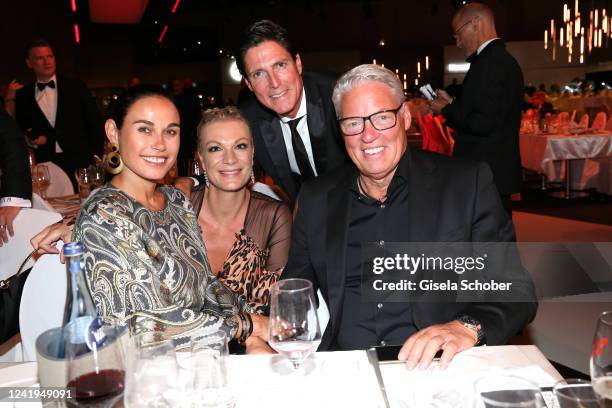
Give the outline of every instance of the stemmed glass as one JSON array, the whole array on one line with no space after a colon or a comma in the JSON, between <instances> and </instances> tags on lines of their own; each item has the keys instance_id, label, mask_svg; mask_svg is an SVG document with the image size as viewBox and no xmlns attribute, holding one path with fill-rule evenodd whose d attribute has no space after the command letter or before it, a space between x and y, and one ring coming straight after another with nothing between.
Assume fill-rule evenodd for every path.
<instances>
[{"instance_id":1,"label":"stemmed glass","mask_svg":"<svg viewBox=\"0 0 612 408\"><path fill-rule=\"evenodd\" d=\"M46 197L46 191L50 185L50 177L49 170L47 166L43 164L39 164L34 167L32 174L32 180L36 190L41 193L40 194L43 199L47 198Z\"/></svg>"},{"instance_id":2,"label":"stemmed glass","mask_svg":"<svg viewBox=\"0 0 612 408\"><path fill-rule=\"evenodd\" d=\"M90 193L92 189L92 176L90 170L87 168L79 168L75 170L75 177L78 185L80 201L82 203L86 200Z\"/></svg>"},{"instance_id":3,"label":"stemmed glass","mask_svg":"<svg viewBox=\"0 0 612 408\"><path fill-rule=\"evenodd\" d=\"M296 371L301 364L319 345L321 338L321 333L314 298L313 288L310 281L302 279L287 279L275 283L271 290L269 329L269 344L279 353L288 357Z\"/></svg>"},{"instance_id":4,"label":"stemmed glass","mask_svg":"<svg viewBox=\"0 0 612 408\"><path fill-rule=\"evenodd\" d=\"M125 374L123 349L121 343L121 335L127 335L127 329L118 325L112 320L96 318L92 319L86 316L69 323L64 328L64 344L67 363L67 383L66 387L74 389L74 398L67 400L67 406L107 407L112 406L123 393Z\"/></svg>"},{"instance_id":5,"label":"stemmed glass","mask_svg":"<svg viewBox=\"0 0 612 408\"><path fill-rule=\"evenodd\" d=\"M599 317L596 328L592 345L592 351L590 361L590 371L593 387L602 407L612 405L612 350L610 342L612 338L612 311L608 311L602 313Z\"/></svg>"}]
</instances>

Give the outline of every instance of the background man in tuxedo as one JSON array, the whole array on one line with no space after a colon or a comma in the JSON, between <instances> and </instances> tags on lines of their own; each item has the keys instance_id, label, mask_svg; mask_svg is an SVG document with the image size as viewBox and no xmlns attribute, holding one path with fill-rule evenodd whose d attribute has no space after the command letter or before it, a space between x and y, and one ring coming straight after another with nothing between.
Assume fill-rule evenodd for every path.
<instances>
[{"instance_id":1,"label":"background man in tuxedo","mask_svg":"<svg viewBox=\"0 0 612 408\"><path fill-rule=\"evenodd\" d=\"M104 136L102 120L92 95L83 83L56 75L56 65L54 53L49 44L43 40L37 40L30 45L27 52L26 64L35 73L36 81L20 89L16 95L16 118L19 125L29 136L29 144L35 148L36 162L52 161L66 171L75 185L74 170L80 167L85 167L94 162L93 155L103 153Z\"/></svg>"},{"instance_id":2,"label":"background man in tuxedo","mask_svg":"<svg viewBox=\"0 0 612 408\"><path fill-rule=\"evenodd\" d=\"M336 113L330 100L335 78L320 74L303 72L300 56L293 50L286 30L274 22L263 20L255 23L246 30L237 61L237 65L249 89L256 95L238 107L250 123L254 141L256 163L288 194L290 201L294 202L302 182L321 175L347 162L336 120Z\"/></svg>"},{"instance_id":3,"label":"background man in tuxedo","mask_svg":"<svg viewBox=\"0 0 612 408\"><path fill-rule=\"evenodd\" d=\"M4 242L8 242L8 238L14 234L13 221L23 207L31 207L32 187L27 148L25 142L24 136L14 121L4 109L0 109L0 169L2 173L0 180L0 247Z\"/></svg>"},{"instance_id":4,"label":"background man in tuxedo","mask_svg":"<svg viewBox=\"0 0 612 408\"><path fill-rule=\"evenodd\" d=\"M497 37L493 12L485 5L478 3L467 3L453 18L452 27L457 46L464 50L471 65L462 85L462 95L454 100L443 90L438 91L438 98L431 102L431 108L437 113L441 112L448 121L448 125L456 129L458 133L454 147L454 156L467 158L486 162L490 166L505 209L510 213L511 209L510 195L521 190L521 163L519 149L519 135L523 97L523 76L520 67L511 54L507 52L503 41Z\"/></svg>"},{"instance_id":5,"label":"background man in tuxedo","mask_svg":"<svg viewBox=\"0 0 612 408\"><path fill-rule=\"evenodd\" d=\"M403 345L398 357L407 361L409 367L428 366L438 349L444 350L441 361L444 366L458 352L479 344L503 344L533 318L536 308L534 288L516 257L502 257L504 279L512 281L513 297L527 300L523 303L465 302L414 302L410 294L401 302L367 302L362 299L362 244L375 241L382 248L386 242L511 242L516 239L512 222L502 207L488 166L483 163L455 159L429 152L408 149L406 135L411 119L401 83L394 73L377 65L361 65L344 74L335 86L333 97L346 149L353 163L304 184L297 201L289 260L281 278L303 278L311 281L315 290L320 289L330 311L330 320L322 339L320 350L362 349L378 345Z\"/></svg>"}]
</instances>

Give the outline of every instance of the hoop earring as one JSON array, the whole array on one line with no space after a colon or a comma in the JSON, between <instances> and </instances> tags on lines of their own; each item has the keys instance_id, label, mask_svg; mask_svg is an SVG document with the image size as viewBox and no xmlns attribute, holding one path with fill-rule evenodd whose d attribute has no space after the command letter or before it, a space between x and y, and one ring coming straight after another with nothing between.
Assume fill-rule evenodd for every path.
<instances>
[{"instance_id":1,"label":"hoop earring","mask_svg":"<svg viewBox=\"0 0 612 408\"><path fill-rule=\"evenodd\" d=\"M124 165L119 152L119 148L117 144L111 143L110 145L111 151L106 155L105 162L106 171L111 174L115 175L120 173L123 169Z\"/></svg>"},{"instance_id":2,"label":"hoop earring","mask_svg":"<svg viewBox=\"0 0 612 408\"><path fill-rule=\"evenodd\" d=\"M209 188L210 188L210 184L207 174L206 170L202 170L202 174L204 178L206 187Z\"/></svg>"}]
</instances>

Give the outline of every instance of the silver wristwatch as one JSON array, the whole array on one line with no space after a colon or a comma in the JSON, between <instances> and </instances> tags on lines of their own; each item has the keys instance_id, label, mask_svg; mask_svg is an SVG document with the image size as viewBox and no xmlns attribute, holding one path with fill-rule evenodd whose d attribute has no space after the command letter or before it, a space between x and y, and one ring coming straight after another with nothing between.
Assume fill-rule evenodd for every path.
<instances>
[{"instance_id":1,"label":"silver wristwatch","mask_svg":"<svg viewBox=\"0 0 612 408\"><path fill-rule=\"evenodd\" d=\"M477 336L477 340L475 346L479 346L485 344L485 334L481 324L479 321L467 315L462 315L455 319L463 324L463 326L473 331Z\"/></svg>"}]
</instances>

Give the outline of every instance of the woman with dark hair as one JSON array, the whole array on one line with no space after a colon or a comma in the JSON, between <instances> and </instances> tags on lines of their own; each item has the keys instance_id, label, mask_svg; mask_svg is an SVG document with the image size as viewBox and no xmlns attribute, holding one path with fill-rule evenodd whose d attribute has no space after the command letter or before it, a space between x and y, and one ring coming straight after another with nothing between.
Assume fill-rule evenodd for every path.
<instances>
[{"instance_id":1,"label":"woman with dark hair","mask_svg":"<svg viewBox=\"0 0 612 408\"><path fill-rule=\"evenodd\" d=\"M185 344L190 334L202 328L225 331L229 337L238 339L249 347L257 348L267 336L267 319L251 312L252 308L232 292L211 273L207 254L191 204L179 190L158 183L175 163L180 146L180 130L179 115L175 106L161 88L144 85L128 88L114 104L111 117L105 124L106 135L111 143L118 146L123 168L109 183L95 191L84 204L77 218L72 237L72 241L81 241L85 246L85 272L90 290L101 315L115 317L146 328L161 326L173 335L179 347Z\"/></svg>"}]
</instances>

